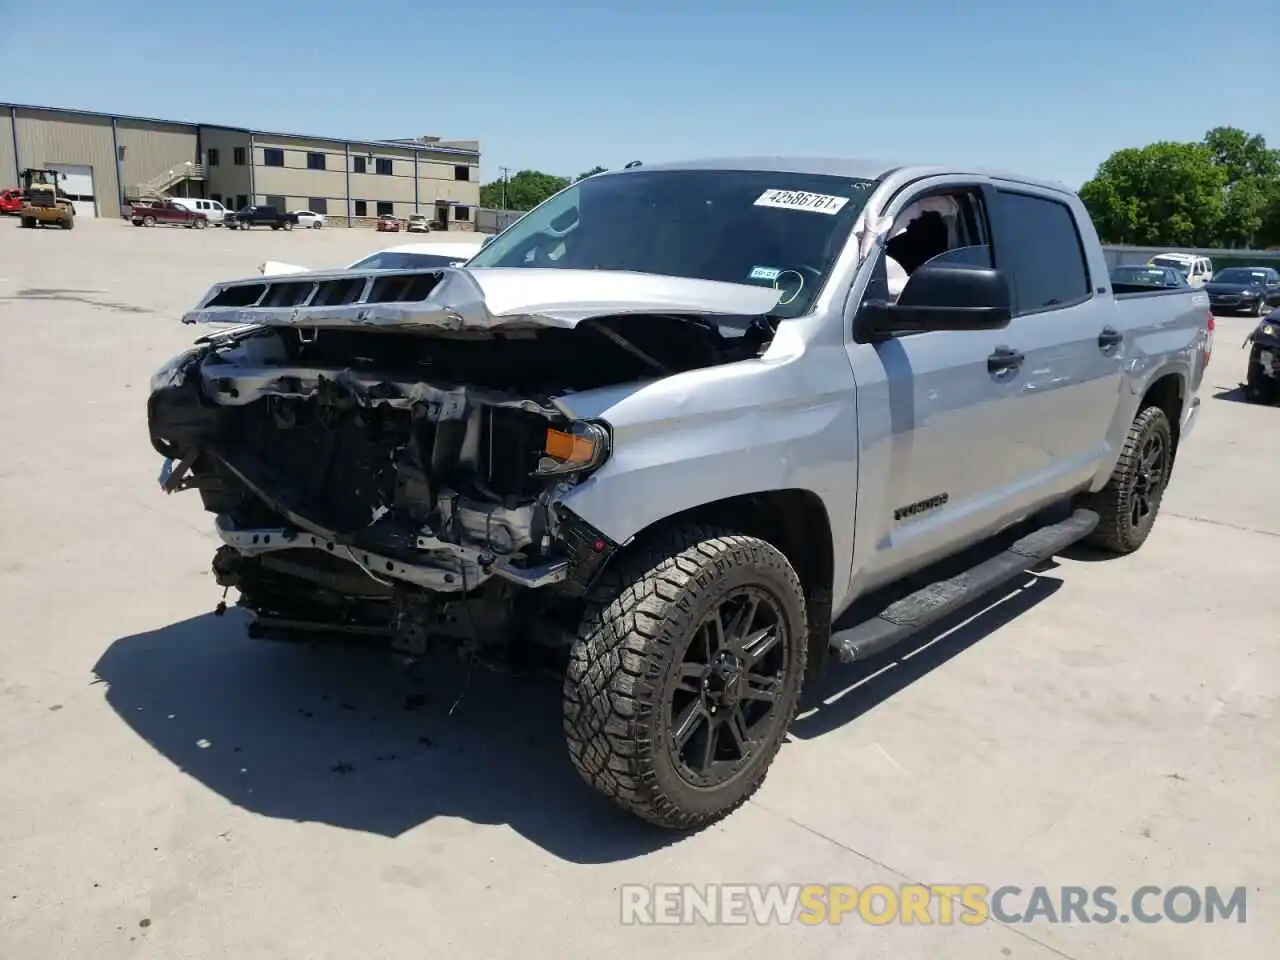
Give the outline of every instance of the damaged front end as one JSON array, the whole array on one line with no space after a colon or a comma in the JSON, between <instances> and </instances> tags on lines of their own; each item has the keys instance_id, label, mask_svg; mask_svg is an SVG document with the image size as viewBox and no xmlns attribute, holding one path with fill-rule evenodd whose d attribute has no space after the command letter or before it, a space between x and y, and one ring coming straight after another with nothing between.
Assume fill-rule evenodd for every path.
<instances>
[{"instance_id":1,"label":"damaged front end","mask_svg":"<svg viewBox=\"0 0 1280 960\"><path fill-rule=\"evenodd\" d=\"M565 508L560 498L609 462L613 442L607 421L572 419L557 401L562 396L758 356L773 334L765 315L776 300L776 290L602 271L440 270L317 273L216 284L183 322L241 323L205 337L153 377L148 410L152 446L166 459L160 485L168 492L197 488L223 542L213 561L217 582L240 593L239 603L255 613L257 633L317 631L386 636L399 649L420 654L435 637L481 647L506 645L527 626L563 624L617 545Z\"/></svg>"}]
</instances>

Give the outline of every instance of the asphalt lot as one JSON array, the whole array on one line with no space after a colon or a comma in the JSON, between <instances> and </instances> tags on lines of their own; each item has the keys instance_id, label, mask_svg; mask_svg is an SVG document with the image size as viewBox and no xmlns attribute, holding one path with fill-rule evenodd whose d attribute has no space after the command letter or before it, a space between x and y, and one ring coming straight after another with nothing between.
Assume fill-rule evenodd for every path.
<instances>
[{"instance_id":1,"label":"asphalt lot","mask_svg":"<svg viewBox=\"0 0 1280 960\"><path fill-rule=\"evenodd\" d=\"M726 957L744 949L804 958L1274 957L1280 868L1280 723L1277 719L1280 411L1239 402L1248 318L1221 318L1200 423L1181 454L1160 522L1144 550L1127 559L1066 558L992 606L873 669L833 673L753 802L716 828L678 841L618 814L577 780L560 743L558 686L477 673L464 688L461 667L441 662L415 674L390 658L357 650L248 641L236 614L215 619L211 523L193 492L165 498L155 486L160 461L146 441L145 402L149 374L196 335L176 319L212 281L251 274L267 258L325 268L408 238L361 231L199 232L83 220L74 232L24 231L0 219L0 932L2 958L289 958ZM619 885L720 882L1113 885L1122 901L1141 885L1248 888L1247 923L892 925L622 927Z\"/></svg>"}]
</instances>

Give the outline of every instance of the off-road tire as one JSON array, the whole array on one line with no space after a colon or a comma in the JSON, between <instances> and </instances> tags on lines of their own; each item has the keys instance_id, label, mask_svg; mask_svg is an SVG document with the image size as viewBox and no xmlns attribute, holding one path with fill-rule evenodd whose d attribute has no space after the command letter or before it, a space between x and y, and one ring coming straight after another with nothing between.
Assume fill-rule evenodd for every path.
<instances>
[{"instance_id":1,"label":"off-road tire","mask_svg":"<svg viewBox=\"0 0 1280 960\"><path fill-rule=\"evenodd\" d=\"M24 216L20 218L21 227L30 229L35 228L37 222L34 217Z\"/></svg>"},{"instance_id":2,"label":"off-road tire","mask_svg":"<svg viewBox=\"0 0 1280 960\"><path fill-rule=\"evenodd\" d=\"M804 588L784 554L764 540L691 524L670 529L618 559L592 591L571 655L563 687L564 730L571 760L586 782L632 814L664 828L693 831L723 818L747 801L761 785L794 717L804 676L808 640ZM679 775L667 747L667 708L673 669L706 612L733 590L749 583L771 594L784 614L790 640L788 667L781 684L773 727L744 767L729 782L710 788L695 788Z\"/></svg>"},{"instance_id":3,"label":"off-road tire","mask_svg":"<svg viewBox=\"0 0 1280 960\"><path fill-rule=\"evenodd\" d=\"M1171 474L1175 450L1170 422L1164 411L1157 406L1148 406L1140 411L1131 425L1115 469L1106 486L1096 493L1084 497L1081 505L1096 512L1100 519L1098 526L1084 543L1118 555L1132 554L1143 545L1154 525ZM1150 439L1157 434L1164 444L1164 475L1160 483L1153 508L1147 516L1136 525L1131 522L1132 507L1141 464L1141 453Z\"/></svg>"},{"instance_id":4,"label":"off-road tire","mask_svg":"<svg viewBox=\"0 0 1280 960\"><path fill-rule=\"evenodd\" d=\"M68 218L61 221L61 227L66 230L71 230L74 226L74 218Z\"/></svg>"}]
</instances>

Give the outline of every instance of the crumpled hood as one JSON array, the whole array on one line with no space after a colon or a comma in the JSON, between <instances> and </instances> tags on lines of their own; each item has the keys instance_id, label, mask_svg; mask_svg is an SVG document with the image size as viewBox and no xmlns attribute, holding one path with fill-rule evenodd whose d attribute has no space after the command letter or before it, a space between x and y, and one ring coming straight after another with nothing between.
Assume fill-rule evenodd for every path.
<instances>
[{"instance_id":1,"label":"crumpled hood","mask_svg":"<svg viewBox=\"0 0 1280 960\"><path fill-rule=\"evenodd\" d=\"M679 313L759 316L774 310L781 291L767 287L619 271L460 267L398 271L321 271L300 275L282 275L216 284L182 320L186 323L247 323L308 328L364 326L458 330L552 326L570 328L591 317L639 313Z\"/></svg>"}]
</instances>

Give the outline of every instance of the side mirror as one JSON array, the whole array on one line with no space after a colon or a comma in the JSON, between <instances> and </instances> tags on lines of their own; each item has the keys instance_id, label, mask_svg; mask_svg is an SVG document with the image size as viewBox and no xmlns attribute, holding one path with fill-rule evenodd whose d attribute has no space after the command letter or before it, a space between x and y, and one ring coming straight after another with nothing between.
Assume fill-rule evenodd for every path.
<instances>
[{"instance_id":1,"label":"side mirror","mask_svg":"<svg viewBox=\"0 0 1280 960\"><path fill-rule=\"evenodd\" d=\"M870 301L863 305L868 324L868 333L874 336L885 336L897 333L940 330L969 331L1003 329L1012 319L1011 295L1007 278L997 269L938 265L927 265L914 272L895 303Z\"/></svg>"},{"instance_id":2,"label":"side mirror","mask_svg":"<svg viewBox=\"0 0 1280 960\"><path fill-rule=\"evenodd\" d=\"M481 245L481 250L487 246L495 239L494 235L486 235L483 239Z\"/></svg>"}]
</instances>

